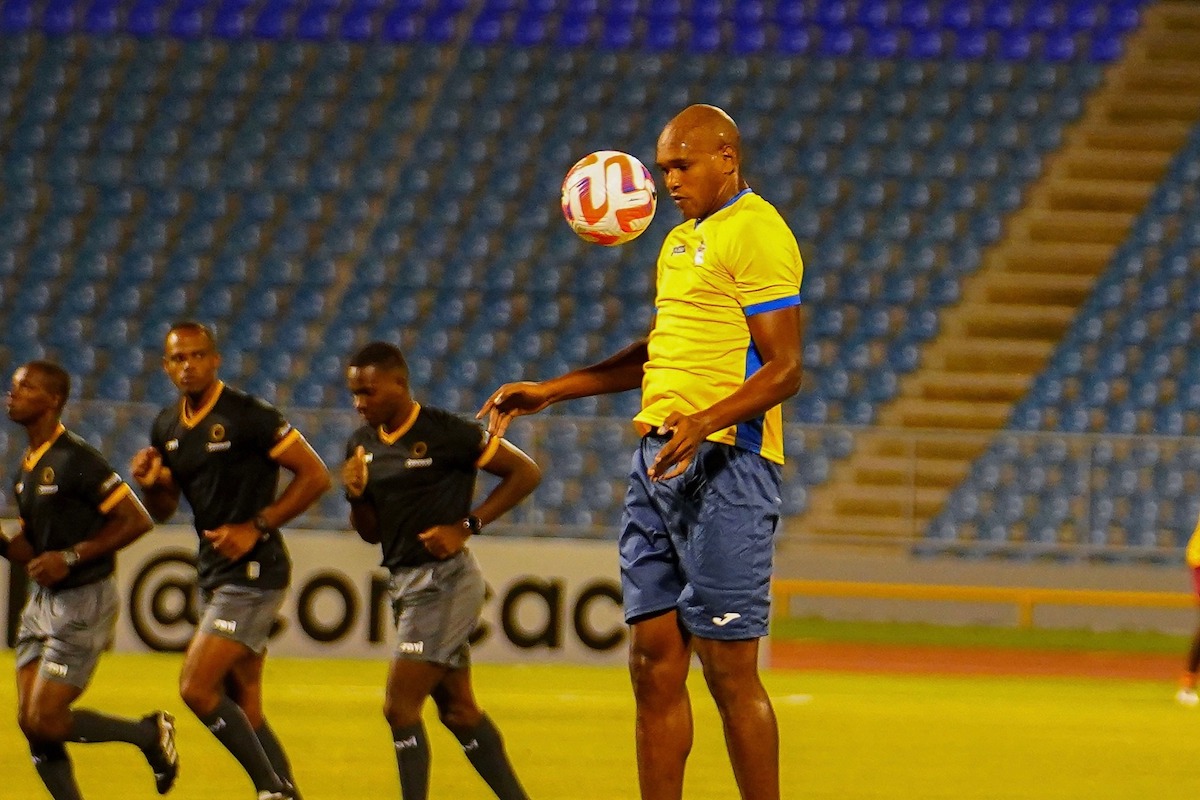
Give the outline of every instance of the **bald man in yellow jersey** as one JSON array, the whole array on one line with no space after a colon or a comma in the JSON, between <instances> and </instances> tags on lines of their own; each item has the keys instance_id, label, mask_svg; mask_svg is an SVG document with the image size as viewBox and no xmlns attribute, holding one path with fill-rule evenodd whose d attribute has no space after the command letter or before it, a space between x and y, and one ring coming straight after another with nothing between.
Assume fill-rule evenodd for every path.
<instances>
[{"instance_id":1,"label":"bald man in yellow jersey","mask_svg":"<svg viewBox=\"0 0 1200 800\"><path fill-rule=\"evenodd\" d=\"M707 685L720 711L735 777L743 800L779 799L778 732L773 710L757 671L759 639L766 635L774 536L780 509L780 466L783 460L781 402L798 392L801 378L800 286L803 266L795 239L779 213L747 185L740 172L741 148L737 126L723 110L697 104L682 111L662 131L655 156L666 188L685 218L665 239L657 265L656 315L650 335L603 361L542 382L512 382L497 389L480 410L493 434L502 435L511 419L564 400L642 387L642 407L634 422L644 436L632 464L619 544L626 621L631 625L629 662L637 709L636 738L640 790L643 800L680 800L693 731L686 681L692 652L699 655Z\"/></svg>"}]
</instances>

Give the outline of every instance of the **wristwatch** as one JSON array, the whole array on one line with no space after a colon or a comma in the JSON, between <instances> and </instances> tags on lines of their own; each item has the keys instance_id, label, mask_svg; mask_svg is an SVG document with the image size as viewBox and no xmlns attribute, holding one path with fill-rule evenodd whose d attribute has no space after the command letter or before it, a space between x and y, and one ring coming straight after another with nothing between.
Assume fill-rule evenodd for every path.
<instances>
[{"instance_id":1,"label":"wristwatch","mask_svg":"<svg viewBox=\"0 0 1200 800\"><path fill-rule=\"evenodd\" d=\"M77 551L72 548L71 548L60 551L60 553L64 562L68 569L72 568L78 564L80 560L80 557Z\"/></svg>"},{"instance_id":2,"label":"wristwatch","mask_svg":"<svg viewBox=\"0 0 1200 800\"><path fill-rule=\"evenodd\" d=\"M463 526L473 535L477 535L481 534L483 524L481 520L478 516L468 515L463 522Z\"/></svg>"},{"instance_id":3,"label":"wristwatch","mask_svg":"<svg viewBox=\"0 0 1200 800\"><path fill-rule=\"evenodd\" d=\"M269 524L266 519L262 514L258 514L253 518L252 523L255 528L260 532L260 540L265 540L269 538L274 529Z\"/></svg>"}]
</instances>

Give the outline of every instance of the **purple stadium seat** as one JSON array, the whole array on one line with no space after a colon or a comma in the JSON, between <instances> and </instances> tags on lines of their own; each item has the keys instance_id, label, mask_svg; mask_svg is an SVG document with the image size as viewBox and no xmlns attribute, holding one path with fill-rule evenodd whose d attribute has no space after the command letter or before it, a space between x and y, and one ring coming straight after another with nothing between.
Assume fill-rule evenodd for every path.
<instances>
[{"instance_id":1,"label":"purple stadium seat","mask_svg":"<svg viewBox=\"0 0 1200 800\"><path fill-rule=\"evenodd\" d=\"M884 0L863 0L859 6L856 18L859 25L871 31L879 31L890 29L894 23L892 12L893 8Z\"/></svg>"},{"instance_id":2,"label":"purple stadium seat","mask_svg":"<svg viewBox=\"0 0 1200 800\"><path fill-rule=\"evenodd\" d=\"M734 22L740 25L758 25L765 19L765 10L761 0L740 0L734 4L731 16Z\"/></svg>"},{"instance_id":3,"label":"purple stadium seat","mask_svg":"<svg viewBox=\"0 0 1200 800\"><path fill-rule=\"evenodd\" d=\"M803 55L809 51L811 44L811 37L809 32L803 25L792 28L781 29L779 36L777 46L781 53L785 55Z\"/></svg>"},{"instance_id":4,"label":"purple stadium seat","mask_svg":"<svg viewBox=\"0 0 1200 800\"><path fill-rule=\"evenodd\" d=\"M562 16L557 39L557 44L568 47L578 47L588 42L590 35L590 15L585 13L573 14L568 13Z\"/></svg>"},{"instance_id":5,"label":"purple stadium seat","mask_svg":"<svg viewBox=\"0 0 1200 800\"><path fill-rule=\"evenodd\" d=\"M297 21L296 36L302 40L323 41L330 39L333 29L332 13L327 9L314 5L301 13Z\"/></svg>"},{"instance_id":6,"label":"purple stadium seat","mask_svg":"<svg viewBox=\"0 0 1200 800\"><path fill-rule=\"evenodd\" d=\"M929 3L925 0L905 0L901 7L899 19L901 26L915 30L923 30L931 27L932 15Z\"/></svg>"},{"instance_id":7,"label":"purple stadium seat","mask_svg":"<svg viewBox=\"0 0 1200 800\"><path fill-rule=\"evenodd\" d=\"M284 38L287 31L289 19L289 8L282 3L270 2L263 8L254 22L253 33L257 38L278 40Z\"/></svg>"},{"instance_id":8,"label":"purple stadium seat","mask_svg":"<svg viewBox=\"0 0 1200 800\"><path fill-rule=\"evenodd\" d=\"M899 37L896 31L887 29L873 30L868 32L866 51L871 58L894 58L899 51Z\"/></svg>"},{"instance_id":9,"label":"purple stadium seat","mask_svg":"<svg viewBox=\"0 0 1200 800\"><path fill-rule=\"evenodd\" d=\"M620 14L611 15L606 18L601 41L601 47L616 50L628 49L634 40L633 22L631 18Z\"/></svg>"},{"instance_id":10,"label":"purple stadium seat","mask_svg":"<svg viewBox=\"0 0 1200 800\"><path fill-rule=\"evenodd\" d=\"M1076 43L1073 35L1070 31L1057 30L1047 34L1043 48L1043 56L1050 61L1066 61L1072 59L1076 53Z\"/></svg>"},{"instance_id":11,"label":"purple stadium seat","mask_svg":"<svg viewBox=\"0 0 1200 800\"><path fill-rule=\"evenodd\" d=\"M212 34L218 37L228 39L238 39L245 35L249 27L247 10L245 0L228 0L217 7L212 23L211 30Z\"/></svg>"},{"instance_id":12,"label":"purple stadium seat","mask_svg":"<svg viewBox=\"0 0 1200 800\"><path fill-rule=\"evenodd\" d=\"M952 30L961 32L973 29L977 23L973 11L973 7L965 3L950 2L944 6L941 18L942 27Z\"/></svg>"},{"instance_id":13,"label":"purple stadium seat","mask_svg":"<svg viewBox=\"0 0 1200 800\"><path fill-rule=\"evenodd\" d=\"M941 31L927 30L923 31L913 31L909 41L908 56L919 59L935 59L941 57L945 46L944 37Z\"/></svg>"},{"instance_id":14,"label":"purple stadium seat","mask_svg":"<svg viewBox=\"0 0 1200 800\"><path fill-rule=\"evenodd\" d=\"M986 34L982 30L968 29L958 31L955 44L955 56L961 59L976 60L984 56L987 52L988 47Z\"/></svg>"},{"instance_id":15,"label":"purple stadium seat","mask_svg":"<svg viewBox=\"0 0 1200 800\"><path fill-rule=\"evenodd\" d=\"M1029 58L1032 51L1032 42L1028 32L1020 29L1014 29L1005 32L1002 37L1000 48L1000 55L1005 59L1015 61L1023 61Z\"/></svg>"},{"instance_id":16,"label":"purple stadium seat","mask_svg":"<svg viewBox=\"0 0 1200 800\"><path fill-rule=\"evenodd\" d=\"M767 39L765 31L761 25L755 24L743 23L736 26L734 35L733 48L734 52L747 55L761 52L766 46Z\"/></svg>"},{"instance_id":17,"label":"purple stadium seat","mask_svg":"<svg viewBox=\"0 0 1200 800\"><path fill-rule=\"evenodd\" d=\"M74 4L74 0L52 0L47 5L43 15L42 26L43 32L49 36L62 36L74 32L77 26L77 14Z\"/></svg>"},{"instance_id":18,"label":"purple stadium seat","mask_svg":"<svg viewBox=\"0 0 1200 800\"><path fill-rule=\"evenodd\" d=\"M694 26L692 38L689 48L691 52L702 53L708 53L716 51L721 45L721 31L718 25L711 24L702 26L698 25Z\"/></svg>"},{"instance_id":19,"label":"purple stadium seat","mask_svg":"<svg viewBox=\"0 0 1200 800\"><path fill-rule=\"evenodd\" d=\"M139 0L129 11L126 30L132 35L143 38L149 38L160 33L161 20L164 14L160 4L157 0Z\"/></svg>"},{"instance_id":20,"label":"purple stadium seat","mask_svg":"<svg viewBox=\"0 0 1200 800\"><path fill-rule=\"evenodd\" d=\"M540 45L547 39L546 15L535 12L525 12L517 21L513 36L514 41L518 46L525 47Z\"/></svg>"},{"instance_id":21,"label":"purple stadium seat","mask_svg":"<svg viewBox=\"0 0 1200 800\"><path fill-rule=\"evenodd\" d=\"M368 41L373 38L375 31L375 19L376 9L367 8L360 5L349 9L342 18L340 28L342 38L348 41L357 42Z\"/></svg>"},{"instance_id":22,"label":"purple stadium seat","mask_svg":"<svg viewBox=\"0 0 1200 800\"><path fill-rule=\"evenodd\" d=\"M472 44L484 46L494 45L499 41L503 31L503 17L494 13L483 13L473 23L469 39Z\"/></svg>"},{"instance_id":23,"label":"purple stadium seat","mask_svg":"<svg viewBox=\"0 0 1200 800\"><path fill-rule=\"evenodd\" d=\"M816 11L816 17L820 24L828 29L843 28L848 24L850 15L848 5L844 0L821 0Z\"/></svg>"},{"instance_id":24,"label":"purple stadium seat","mask_svg":"<svg viewBox=\"0 0 1200 800\"><path fill-rule=\"evenodd\" d=\"M97 35L110 35L116 32L119 26L119 18L116 0L96 0L85 13L83 23L83 31Z\"/></svg>"},{"instance_id":25,"label":"purple stadium seat","mask_svg":"<svg viewBox=\"0 0 1200 800\"><path fill-rule=\"evenodd\" d=\"M11 33L20 33L28 30L32 27L34 18L33 7L31 0L6 0L0 8L0 32Z\"/></svg>"},{"instance_id":26,"label":"purple stadium seat","mask_svg":"<svg viewBox=\"0 0 1200 800\"><path fill-rule=\"evenodd\" d=\"M444 44L453 40L456 34L456 18L461 9L457 7L456 0L448 0L437 12L430 15L427 19L423 37L426 42L433 44Z\"/></svg>"},{"instance_id":27,"label":"purple stadium seat","mask_svg":"<svg viewBox=\"0 0 1200 800\"><path fill-rule=\"evenodd\" d=\"M1095 0L1073 0L1066 13L1066 26L1074 31L1089 30L1099 27L1100 14Z\"/></svg>"},{"instance_id":28,"label":"purple stadium seat","mask_svg":"<svg viewBox=\"0 0 1200 800\"><path fill-rule=\"evenodd\" d=\"M983 23L986 28L997 31L1006 31L1013 27L1016 18L1012 3L1008 0L991 0L985 8L983 14Z\"/></svg>"},{"instance_id":29,"label":"purple stadium seat","mask_svg":"<svg viewBox=\"0 0 1200 800\"><path fill-rule=\"evenodd\" d=\"M649 50L656 51L667 51L672 50L679 44L679 32L678 25L674 19L652 19L648 21L646 40L646 45Z\"/></svg>"},{"instance_id":30,"label":"purple stadium seat","mask_svg":"<svg viewBox=\"0 0 1200 800\"><path fill-rule=\"evenodd\" d=\"M1121 57L1123 50L1122 38L1119 34L1104 32L1100 32L1093 35L1090 52L1091 59L1096 62L1109 63L1117 60Z\"/></svg>"},{"instance_id":31,"label":"purple stadium seat","mask_svg":"<svg viewBox=\"0 0 1200 800\"><path fill-rule=\"evenodd\" d=\"M184 3L171 14L168 24L168 30L174 37L190 40L198 39L204 32L204 22L203 7L189 3Z\"/></svg>"},{"instance_id":32,"label":"purple stadium seat","mask_svg":"<svg viewBox=\"0 0 1200 800\"><path fill-rule=\"evenodd\" d=\"M853 52L855 44L854 35L850 29L842 28L826 28L821 40L821 51L824 55L833 56L845 56Z\"/></svg>"},{"instance_id":33,"label":"purple stadium seat","mask_svg":"<svg viewBox=\"0 0 1200 800\"><path fill-rule=\"evenodd\" d=\"M384 41L394 43L411 43L417 39L417 18L413 10L398 7L385 16L381 29L381 35Z\"/></svg>"}]
</instances>

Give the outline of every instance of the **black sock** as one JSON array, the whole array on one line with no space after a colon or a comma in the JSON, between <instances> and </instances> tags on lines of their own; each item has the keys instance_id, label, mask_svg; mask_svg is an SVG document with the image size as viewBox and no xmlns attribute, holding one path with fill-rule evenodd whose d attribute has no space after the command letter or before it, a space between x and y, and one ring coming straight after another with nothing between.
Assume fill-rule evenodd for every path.
<instances>
[{"instance_id":1,"label":"black sock","mask_svg":"<svg viewBox=\"0 0 1200 800\"><path fill-rule=\"evenodd\" d=\"M505 751L502 738L499 732L488 716L484 715L481 721L474 729L467 731L452 731L458 739L469 761L500 800L529 800L515 774Z\"/></svg>"},{"instance_id":2,"label":"black sock","mask_svg":"<svg viewBox=\"0 0 1200 800\"><path fill-rule=\"evenodd\" d=\"M290 763L279 741L268 723L264 720L262 726L255 730L255 734L261 745L276 774L290 785L294 793L295 800L302 800L293 775Z\"/></svg>"},{"instance_id":3,"label":"black sock","mask_svg":"<svg viewBox=\"0 0 1200 800\"><path fill-rule=\"evenodd\" d=\"M35 769L54 800L82 800L82 796L74 777L72 764L62 743L51 743L49 744L31 744L30 748Z\"/></svg>"},{"instance_id":4,"label":"black sock","mask_svg":"<svg viewBox=\"0 0 1200 800\"><path fill-rule=\"evenodd\" d=\"M281 791L283 787L260 743L241 708L227 695L223 695L215 710L199 719L240 763L251 779L257 791Z\"/></svg>"},{"instance_id":5,"label":"black sock","mask_svg":"<svg viewBox=\"0 0 1200 800\"><path fill-rule=\"evenodd\" d=\"M72 714L73 721L71 733L68 741L82 743L117 742L125 742L133 744L144 750L152 746L156 742L157 731L149 727L140 720L131 720L112 716L86 709L73 709Z\"/></svg>"},{"instance_id":6,"label":"black sock","mask_svg":"<svg viewBox=\"0 0 1200 800\"><path fill-rule=\"evenodd\" d=\"M426 800L428 796L428 789L430 766L430 752L425 730L422 722L402 728L391 728L400 779L402 800Z\"/></svg>"}]
</instances>

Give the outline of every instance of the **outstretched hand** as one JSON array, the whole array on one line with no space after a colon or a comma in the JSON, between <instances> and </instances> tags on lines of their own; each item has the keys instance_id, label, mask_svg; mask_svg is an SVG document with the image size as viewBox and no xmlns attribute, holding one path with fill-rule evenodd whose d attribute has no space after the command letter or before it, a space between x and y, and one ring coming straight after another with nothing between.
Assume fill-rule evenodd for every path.
<instances>
[{"instance_id":1,"label":"outstretched hand","mask_svg":"<svg viewBox=\"0 0 1200 800\"><path fill-rule=\"evenodd\" d=\"M521 381L505 384L492 393L476 415L476 419L488 418L487 429L492 436L503 437L511 421L515 417L539 412L550 404L550 398L544 384L536 382Z\"/></svg>"}]
</instances>

